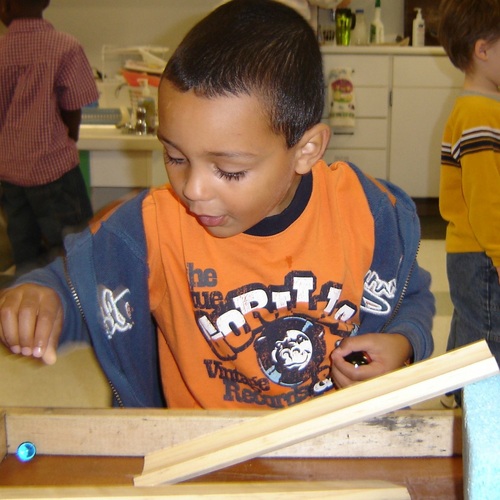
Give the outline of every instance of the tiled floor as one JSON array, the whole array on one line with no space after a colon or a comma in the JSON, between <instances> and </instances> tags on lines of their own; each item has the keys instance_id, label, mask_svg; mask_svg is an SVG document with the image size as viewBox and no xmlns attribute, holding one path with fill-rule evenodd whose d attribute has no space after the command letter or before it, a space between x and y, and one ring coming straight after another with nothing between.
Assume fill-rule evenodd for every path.
<instances>
[{"instance_id":1,"label":"tiled floor","mask_svg":"<svg viewBox=\"0 0 500 500\"><path fill-rule=\"evenodd\" d=\"M74 346L65 349L60 353L58 361L54 366L47 367L33 360L20 358L10 354L0 346L0 406L84 407L101 407L108 406L110 399L108 386L97 365L90 349ZM448 287L445 268L444 233L442 221L435 217L422 217L423 224L423 237L419 257L420 264L432 273L432 290L436 296L437 308L437 315L434 322L433 334L435 342L434 356L445 352L446 342L452 308L448 293ZM418 408L441 409L438 397L434 399L417 405Z\"/></svg>"}]
</instances>

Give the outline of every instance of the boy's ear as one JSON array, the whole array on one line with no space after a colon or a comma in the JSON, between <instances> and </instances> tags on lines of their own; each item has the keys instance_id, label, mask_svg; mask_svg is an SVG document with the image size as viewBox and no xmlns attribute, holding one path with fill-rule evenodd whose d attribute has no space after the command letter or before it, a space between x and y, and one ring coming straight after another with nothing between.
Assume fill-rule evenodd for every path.
<instances>
[{"instance_id":1,"label":"boy's ear","mask_svg":"<svg viewBox=\"0 0 500 500\"><path fill-rule=\"evenodd\" d=\"M299 142L296 146L296 164L295 169L297 173L303 175L309 172L315 163L321 159L329 142L331 133L330 128L327 124L322 123L318 123L306 131Z\"/></svg>"},{"instance_id":2,"label":"boy's ear","mask_svg":"<svg viewBox=\"0 0 500 500\"><path fill-rule=\"evenodd\" d=\"M474 49L474 56L480 60L485 62L488 58L488 56L487 52L490 46L489 42L483 39L480 39L475 42Z\"/></svg>"}]
</instances>

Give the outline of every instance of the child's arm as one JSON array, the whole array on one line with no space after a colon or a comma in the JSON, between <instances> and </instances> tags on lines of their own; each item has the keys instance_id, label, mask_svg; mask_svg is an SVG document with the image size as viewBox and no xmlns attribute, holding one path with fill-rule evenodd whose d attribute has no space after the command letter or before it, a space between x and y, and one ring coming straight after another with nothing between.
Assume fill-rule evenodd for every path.
<instances>
[{"instance_id":1,"label":"child's arm","mask_svg":"<svg viewBox=\"0 0 500 500\"><path fill-rule=\"evenodd\" d=\"M34 284L23 284L0 292L0 339L13 353L40 358L47 364L53 364L56 360L56 351L63 324L63 309L58 294L50 288Z\"/></svg>"},{"instance_id":2,"label":"child's arm","mask_svg":"<svg viewBox=\"0 0 500 500\"><path fill-rule=\"evenodd\" d=\"M73 110L67 110L60 108L60 114L62 119L68 130L68 136L76 142L78 141L79 135L79 131L81 120L81 116L82 114L81 109Z\"/></svg>"}]
</instances>

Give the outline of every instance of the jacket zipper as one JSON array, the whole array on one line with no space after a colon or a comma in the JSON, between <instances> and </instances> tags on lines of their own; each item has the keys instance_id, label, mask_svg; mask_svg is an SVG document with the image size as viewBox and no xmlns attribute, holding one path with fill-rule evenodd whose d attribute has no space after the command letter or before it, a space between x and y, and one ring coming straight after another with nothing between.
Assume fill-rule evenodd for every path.
<instances>
[{"instance_id":1,"label":"jacket zipper","mask_svg":"<svg viewBox=\"0 0 500 500\"><path fill-rule=\"evenodd\" d=\"M399 300L394 308L390 318L386 322L380 331L385 333L386 329L393 320L397 314L400 308L406 293L409 283L412 274L415 266L416 260L420 246L420 242L419 241L416 254L408 274L402 289Z\"/></svg>"},{"instance_id":2,"label":"jacket zipper","mask_svg":"<svg viewBox=\"0 0 500 500\"><path fill-rule=\"evenodd\" d=\"M67 263L67 259L64 255L63 260L63 264L64 272L67 284L74 299L83 320L88 330L89 327L77 292L70 277ZM108 383L111 389L113 396L115 400L121 408L126 408L118 392L112 382L108 378Z\"/></svg>"}]
</instances>

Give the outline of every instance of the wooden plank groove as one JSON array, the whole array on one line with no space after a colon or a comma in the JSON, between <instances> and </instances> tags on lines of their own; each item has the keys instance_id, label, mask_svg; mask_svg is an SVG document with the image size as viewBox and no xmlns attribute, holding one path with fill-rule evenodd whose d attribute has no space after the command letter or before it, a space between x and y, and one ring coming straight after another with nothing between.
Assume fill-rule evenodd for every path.
<instances>
[{"instance_id":1,"label":"wooden plank groove","mask_svg":"<svg viewBox=\"0 0 500 500\"><path fill-rule=\"evenodd\" d=\"M362 420L422 401L498 373L498 366L484 340L442 355L355 385L351 387L257 419L253 422L235 425L185 443L147 454L142 474L133 479L137 486L151 486L182 481L279 449Z\"/></svg>"}]
</instances>

